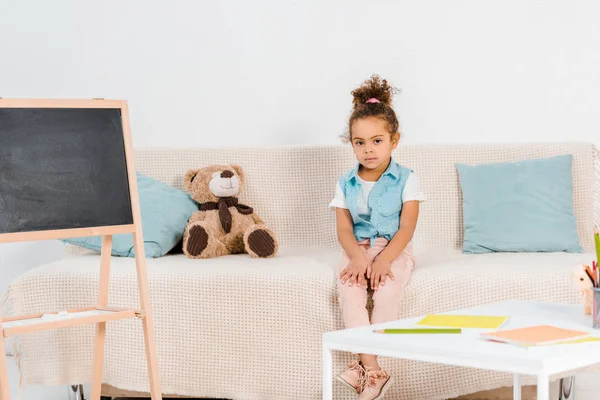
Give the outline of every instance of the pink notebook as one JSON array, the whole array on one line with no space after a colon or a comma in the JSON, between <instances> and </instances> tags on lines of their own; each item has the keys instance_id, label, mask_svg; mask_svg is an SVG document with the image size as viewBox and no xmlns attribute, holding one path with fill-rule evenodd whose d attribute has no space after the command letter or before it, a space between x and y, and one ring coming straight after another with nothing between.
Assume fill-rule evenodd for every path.
<instances>
[{"instance_id":1,"label":"pink notebook","mask_svg":"<svg viewBox=\"0 0 600 400\"><path fill-rule=\"evenodd\" d=\"M565 341L579 339L590 335L588 332L565 329L549 325L535 326L484 333L480 334L482 338L488 340L501 342L523 346L533 346L542 345Z\"/></svg>"}]
</instances>

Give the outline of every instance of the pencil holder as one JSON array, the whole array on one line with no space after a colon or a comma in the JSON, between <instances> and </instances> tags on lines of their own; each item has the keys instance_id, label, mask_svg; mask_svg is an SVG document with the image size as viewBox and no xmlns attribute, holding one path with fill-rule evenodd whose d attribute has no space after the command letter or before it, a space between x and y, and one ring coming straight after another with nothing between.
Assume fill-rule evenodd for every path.
<instances>
[{"instance_id":1,"label":"pencil holder","mask_svg":"<svg viewBox=\"0 0 600 400\"><path fill-rule=\"evenodd\" d=\"M600 287L594 287L593 289L592 287L593 293L593 307L592 312L593 328L596 329L600 329Z\"/></svg>"}]
</instances>

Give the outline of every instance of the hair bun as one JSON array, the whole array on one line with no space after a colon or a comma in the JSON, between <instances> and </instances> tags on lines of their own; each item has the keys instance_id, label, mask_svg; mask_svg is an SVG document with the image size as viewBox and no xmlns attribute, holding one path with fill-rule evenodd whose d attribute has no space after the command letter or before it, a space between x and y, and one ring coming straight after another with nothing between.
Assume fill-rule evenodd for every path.
<instances>
[{"instance_id":1,"label":"hair bun","mask_svg":"<svg viewBox=\"0 0 600 400\"><path fill-rule=\"evenodd\" d=\"M363 105L380 103L391 107L393 96L398 90L389 85L385 79L382 80L377 74L373 75L358 88L352 91L353 99L353 108L355 109Z\"/></svg>"}]
</instances>

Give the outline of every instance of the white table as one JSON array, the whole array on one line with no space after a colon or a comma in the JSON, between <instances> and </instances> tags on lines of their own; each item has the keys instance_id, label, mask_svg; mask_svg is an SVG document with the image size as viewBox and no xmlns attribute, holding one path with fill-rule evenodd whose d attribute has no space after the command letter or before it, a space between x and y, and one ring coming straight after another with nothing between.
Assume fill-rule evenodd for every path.
<instances>
[{"instance_id":1,"label":"white table","mask_svg":"<svg viewBox=\"0 0 600 400\"><path fill-rule=\"evenodd\" d=\"M431 335L402 334L398 335L373 333L373 329L411 327L424 316L385 323L325 333L323 337L323 399L332 400L333 379L332 350L367 354L451 365L484 369L512 373L514 377L514 399L521 399L520 375L532 375L537 377L537 400L549 399L549 380L551 375L562 373L600 363L600 342L546 346L527 349L507 344L484 341L477 336L486 330L464 329L461 334ZM454 311L447 314L494 315L504 315L512 317L501 329L506 329L539 324L550 324L572 329L588 331L600 337L600 331L592 329L591 316L584 315L582 306L574 305L513 300Z\"/></svg>"}]
</instances>

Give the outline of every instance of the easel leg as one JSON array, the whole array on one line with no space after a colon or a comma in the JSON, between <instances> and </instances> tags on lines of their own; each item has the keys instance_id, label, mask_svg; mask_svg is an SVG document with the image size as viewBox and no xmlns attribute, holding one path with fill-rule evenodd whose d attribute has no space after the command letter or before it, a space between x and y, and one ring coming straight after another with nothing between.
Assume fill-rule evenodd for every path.
<instances>
[{"instance_id":1,"label":"easel leg","mask_svg":"<svg viewBox=\"0 0 600 400\"><path fill-rule=\"evenodd\" d=\"M7 360L4 342L4 340L1 340L2 346L0 346L0 400L9 400L10 396L8 376ZM3 338L1 320L0 322L0 338L4 339Z\"/></svg>"},{"instance_id":2,"label":"easel leg","mask_svg":"<svg viewBox=\"0 0 600 400\"><path fill-rule=\"evenodd\" d=\"M156 346L154 336L154 326L152 317L147 272L143 243L140 235L133 233L134 246L140 296L141 308L144 315L143 320L143 325L150 386L151 400L161 400L162 398L159 382L159 376Z\"/></svg>"},{"instance_id":3,"label":"easel leg","mask_svg":"<svg viewBox=\"0 0 600 400\"><path fill-rule=\"evenodd\" d=\"M102 375L106 329L106 322L96 323L95 348L93 358L93 377L91 387L91 400L100 400L101 394ZM102 243L99 284L98 297L97 306L108 306L108 300L111 255L112 247L112 235L103 236Z\"/></svg>"}]
</instances>

